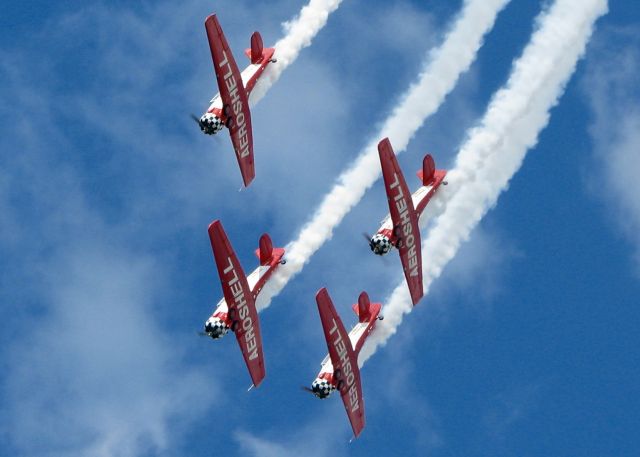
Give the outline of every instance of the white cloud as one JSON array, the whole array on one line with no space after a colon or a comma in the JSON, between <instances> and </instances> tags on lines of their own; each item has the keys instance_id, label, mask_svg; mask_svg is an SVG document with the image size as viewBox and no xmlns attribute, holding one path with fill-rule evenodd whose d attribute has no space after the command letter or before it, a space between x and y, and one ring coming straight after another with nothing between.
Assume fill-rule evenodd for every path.
<instances>
[{"instance_id":1,"label":"white cloud","mask_svg":"<svg viewBox=\"0 0 640 457\"><path fill-rule=\"evenodd\" d=\"M614 216L618 226L635 248L635 258L637 271L640 275L640 181L637 177L640 166L640 92L637 81L640 70L640 34L636 28L616 29L610 27L602 30L594 44L587 66L587 74L583 82L584 93L588 100L593 114L593 121L590 131L594 144L594 162L586 174L585 181L590 190L608 206L606 214Z\"/></svg>"},{"instance_id":2,"label":"white cloud","mask_svg":"<svg viewBox=\"0 0 640 457\"><path fill-rule=\"evenodd\" d=\"M455 294L473 294L478 311L490 313L490 304L496 300L502 292L509 269L509 264L523 255L506 233L501 233L500 229L491 224L481 225L472 231L469 240L462 245L459 252L443 270L441 281L434 283L433 301L444 300L448 302L455 301Z\"/></svg>"},{"instance_id":3,"label":"white cloud","mask_svg":"<svg viewBox=\"0 0 640 457\"><path fill-rule=\"evenodd\" d=\"M12 438L12 444L24 455L55 455L134 456L149 451L160 453L185 429L168 424L190 422L200 416L212 401L217 389L215 383L199 372L182 365L182 353L175 348L175 339L164 330L156 317L155 303L163 293L163 278L157 275L163 270L150 259L138 256L88 240L91 244L81 244L47 262L47 274L38 287L43 298L41 311L21 324L22 337L12 345L7 366L10 376L4 388L6 429Z\"/></svg>"},{"instance_id":4,"label":"white cloud","mask_svg":"<svg viewBox=\"0 0 640 457\"><path fill-rule=\"evenodd\" d=\"M344 424L338 421L344 420L348 424L346 417L341 417L337 420L333 418L336 408L331 408L331 414L318 417L296 430L283 434L281 430L276 431L277 438L262 438L241 430L235 433L234 437L240 446L243 455L249 455L257 457L295 457L300 456L323 457L348 455L347 448L348 436L340 432L345 430ZM334 402L339 402L342 411L341 401L335 397ZM312 401L321 401L314 398ZM351 431L350 427L346 426Z\"/></svg>"},{"instance_id":5,"label":"white cloud","mask_svg":"<svg viewBox=\"0 0 640 457\"><path fill-rule=\"evenodd\" d=\"M489 399L490 405L484 415L482 421L486 432L491 439L499 443L505 440L510 430L534 411L540 400L543 385L529 382L521 384L506 390L495 395Z\"/></svg>"}]
</instances>

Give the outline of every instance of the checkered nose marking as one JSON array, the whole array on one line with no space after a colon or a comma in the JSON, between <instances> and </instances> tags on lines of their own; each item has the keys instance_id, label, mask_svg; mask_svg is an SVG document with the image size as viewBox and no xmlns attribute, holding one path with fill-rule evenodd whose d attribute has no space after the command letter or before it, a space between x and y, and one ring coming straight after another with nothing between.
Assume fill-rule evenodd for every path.
<instances>
[{"instance_id":1,"label":"checkered nose marking","mask_svg":"<svg viewBox=\"0 0 640 457\"><path fill-rule=\"evenodd\" d=\"M391 249L392 245L388 237L384 235L380 234L376 234L371 238L370 245L371 250L377 255L383 255L388 253Z\"/></svg>"},{"instance_id":2,"label":"checkered nose marking","mask_svg":"<svg viewBox=\"0 0 640 457\"><path fill-rule=\"evenodd\" d=\"M222 337L229 331L229 327L218 317L211 317L205 324L205 332L214 339L217 339Z\"/></svg>"},{"instance_id":3,"label":"checkered nose marking","mask_svg":"<svg viewBox=\"0 0 640 457\"><path fill-rule=\"evenodd\" d=\"M220 118L215 115L211 113L205 113L200 119L199 124L201 129L205 134L212 135L218 132L224 128L224 124Z\"/></svg>"},{"instance_id":4,"label":"checkered nose marking","mask_svg":"<svg viewBox=\"0 0 640 457\"><path fill-rule=\"evenodd\" d=\"M324 379L316 378L313 382L311 388L314 394L319 398L323 399L328 397L335 388L331 383Z\"/></svg>"}]
</instances>

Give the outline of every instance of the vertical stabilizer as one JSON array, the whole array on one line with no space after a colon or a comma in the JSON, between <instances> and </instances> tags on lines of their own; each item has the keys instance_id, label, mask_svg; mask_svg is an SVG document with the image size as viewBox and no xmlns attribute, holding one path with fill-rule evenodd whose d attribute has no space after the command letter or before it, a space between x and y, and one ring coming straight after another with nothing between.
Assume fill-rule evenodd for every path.
<instances>
[{"instance_id":1,"label":"vertical stabilizer","mask_svg":"<svg viewBox=\"0 0 640 457\"><path fill-rule=\"evenodd\" d=\"M423 186L427 186L433 183L435 175L435 163L433 158L430 154L426 154L423 160L422 177Z\"/></svg>"},{"instance_id":2,"label":"vertical stabilizer","mask_svg":"<svg viewBox=\"0 0 640 457\"><path fill-rule=\"evenodd\" d=\"M258 255L260 263L263 266L268 265L271 259L273 251L273 247L271 239L268 234L264 233L260 238L259 243Z\"/></svg>"},{"instance_id":3,"label":"vertical stabilizer","mask_svg":"<svg viewBox=\"0 0 640 457\"><path fill-rule=\"evenodd\" d=\"M250 59L252 64L256 64L260 62L262 58L263 52L263 42L260 33L256 31L252 34L251 39L251 46Z\"/></svg>"},{"instance_id":4,"label":"vertical stabilizer","mask_svg":"<svg viewBox=\"0 0 640 457\"><path fill-rule=\"evenodd\" d=\"M364 291L359 295L358 302L358 316L359 322L367 322L370 317L370 301L367 293Z\"/></svg>"}]
</instances>

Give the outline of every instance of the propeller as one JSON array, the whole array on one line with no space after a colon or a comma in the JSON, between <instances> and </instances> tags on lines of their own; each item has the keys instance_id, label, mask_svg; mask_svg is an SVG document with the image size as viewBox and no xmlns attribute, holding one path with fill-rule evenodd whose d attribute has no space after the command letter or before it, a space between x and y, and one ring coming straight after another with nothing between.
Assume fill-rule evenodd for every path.
<instances>
[{"instance_id":1,"label":"propeller","mask_svg":"<svg viewBox=\"0 0 640 457\"><path fill-rule=\"evenodd\" d=\"M201 120L196 115L192 113L190 116L198 125L201 129L202 130L203 130L203 126Z\"/></svg>"},{"instance_id":2,"label":"propeller","mask_svg":"<svg viewBox=\"0 0 640 457\"><path fill-rule=\"evenodd\" d=\"M366 232L362 232L362 235L366 240L370 247L372 247L372 236Z\"/></svg>"},{"instance_id":3,"label":"propeller","mask_svg":"<svg viewBox=\"0 0 640 457\"><path fill-rule=\"evenodd\" d=\"M312 389L307 386L301 386L301 388L302 390L310 393L314 395L315 397L315 394Z\"/></svg>"},{"instance_id":4,"label":"propeller","mask_svg":"<svg viewBox=\"0 0 640 457\"><path fill-rule=\"evenodd\" d=\"M372 238L373 238L370 234L366 232L362 232L362 236L366 239L371 250L373 251L373 243ZM385 256L375 256L380 258L383 264L387 267L391 266L390 265L388 258Z\"/></svg>"},{"instance_id":5,"label":"propeller","mask_svg":"<svg viewBox=\"0 0 640 457\"><path fill-rule=\"evenodd\" d=\"M207 333L202 331L200 331L196 333L200 336L208 337L211 336Z\"/></svg>"},{"instance_id":6,"label":"propeller","mask_svg":"<svg viewBox=\"0 0 640 457\"><path fill-rule=\"evenodd\" d=\"M190 116L198 125L203 133L205 130L206 125L202 122L201 118L198 118L195 114L191 113ZM221 144L221 140L220 136L216 135L213 136L218 144Z\"/></svg>"}]
</instances>

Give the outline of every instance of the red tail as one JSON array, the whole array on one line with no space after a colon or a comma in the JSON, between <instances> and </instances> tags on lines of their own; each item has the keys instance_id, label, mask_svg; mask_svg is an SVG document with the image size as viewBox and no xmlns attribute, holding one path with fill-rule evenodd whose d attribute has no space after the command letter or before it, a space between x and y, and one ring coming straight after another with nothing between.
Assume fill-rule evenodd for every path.
<instances>
[{"instance_id":1,"label":"red tail","mask_svg":"<svg viewBox=\"0 0 640 457\"><path fill-rule=\"evenodd\" d=\"M260 33L256 31L252 34L251 39L251 46L250 59L252 64L256 64L260 62L262 58L263 52L263 42Z\"/></svg>"},{"instance_id":2,"label":"red tail","mask_svg":"<svg viewBox=\"0 0 640 457\"><path fill-rule=\"evenodd\" d=\"M423 160L423 166L421 170L418 170L417 174L418 178L422 181L423 186L427 186L433 184L436 178L435 175L436 170L434 160L430 154L426 154Z\"/></svg>"},{"instance_id":3,"label":"red tail","mask_svg":"<svg viewBox=\"0 0 640 457\"><path fill-rule=\"evenodd\" d=\"M367 293L363 291L359 296L358 301L358 318L360 323L365 322L369 320L370 316L370 301Z\"/></svg>"},{"instance_id":4,"label":"red tail","mask_svg":"<svg viewBox=\"0 0 640 457\"><path fill-rule=\"evenodd\" d=\"M423 160L422 177L422 181L424 186L432 184L434 180L435 170L435 164L434 160L430 154L426 154Z\"/></svg>"},{"instance_id":5,"label":"red tail","mask_svg":"<svg viewBox=\"0 0 640 457\"><path fill-rule=\"evenodd\" d=\"M268 234L265 233L260 237L259 242L259 247L256 251L256 254L260 261L260 265L264 266L269 264L273 254L273 247L272 242Z\"/></svg>"}]
</instances>

